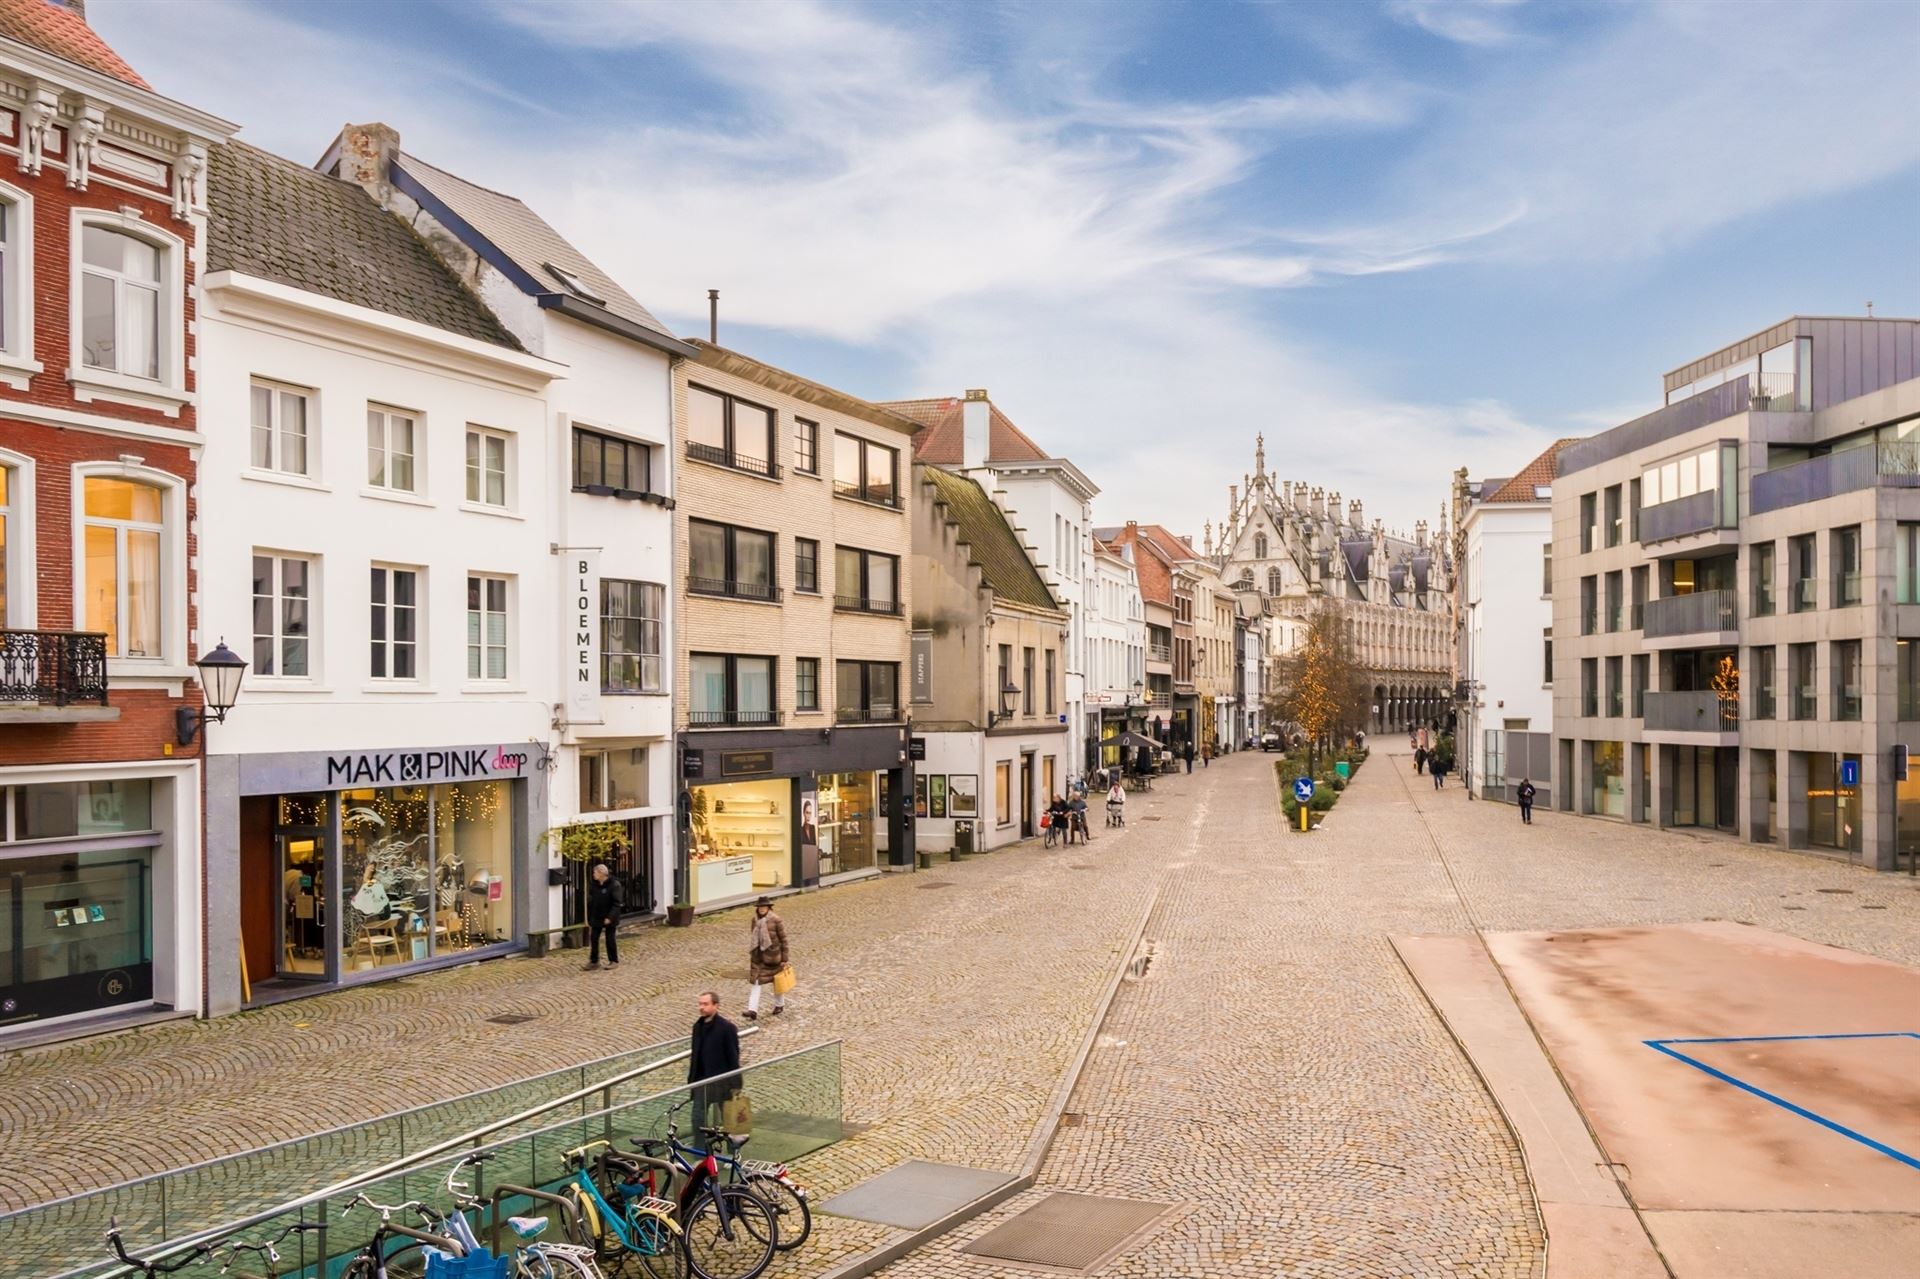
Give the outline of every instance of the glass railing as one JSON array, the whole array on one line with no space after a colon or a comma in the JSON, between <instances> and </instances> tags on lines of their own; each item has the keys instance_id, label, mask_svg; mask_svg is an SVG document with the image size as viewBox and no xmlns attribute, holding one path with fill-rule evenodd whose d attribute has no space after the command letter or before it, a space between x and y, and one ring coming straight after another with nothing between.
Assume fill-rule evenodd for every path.
<instances>
[{"instance_id":1,"label":"glass railing","mask_svg":"<svg viewBox=\"0 0 1920 1279\"><path fill-rule=\"evenodd\" d=\"M566 1152L600 1140L628 1152L633 1138L664 1136L669 1112L697 1091L715 1103L735 1090L745 1091L753 1106L752 1144L745 1153L757 1159L787 1163L841 1139L843 1107L840 1041L833 1041L748 1066L736 1075L685 1085L683 1060L661 1068L674 1082L648 1077L629 1080L608 1091L603 1102L579 1114L543 1122L507 1136L497 1132L415 1160L366 1169L367 1177L318 1183L275 1175L276 1201L263 1210L229 1214L207 1229L171 1232L163 1247L154 1226L121 1210L119 1218L128 1250L140 1256L181 1253L197 1242L216 1240L223 1256L228 1242L274 1239L296 1222L313 1222L321 1229L288 1238L281 1246L280 1279L334 1279L356 1250L366 1246L378 1224L378 1215L364 1210L341 1215L357 1194L389 1206L415 1200L440 1213L453 1209L445 1184L449 1172L476 1149L494 1153L496 1159L460 1178L484 1198L498 1182L551 1190L567 1178ZM105 1212L82 1220L70 1215L44 1223L36 1238L0 1242L0 1276L16 1279L104 1279L125 1274L124 1268L107 1259ZM229 1279L249 1279L262 1273L244 1255ZM548 1214L546 1206L507 1201L505 1211ZM684 1138L692 1127L691 1108L681 1110L676 1121ZM559 1240L557 1220L549 1233Z\"/></svg>"}]
</instances>

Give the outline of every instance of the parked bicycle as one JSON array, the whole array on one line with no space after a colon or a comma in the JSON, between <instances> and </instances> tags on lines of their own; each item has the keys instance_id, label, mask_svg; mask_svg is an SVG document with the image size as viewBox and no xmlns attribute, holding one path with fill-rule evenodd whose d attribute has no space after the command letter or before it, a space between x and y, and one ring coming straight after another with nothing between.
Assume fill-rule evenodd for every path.
<instances>
[{"instance_id":1,"label":"parked bicycle","mask_svg":"<svg viewBox=\"0 0 1920 1279\"><path fill-rule=\"evenodd\" d=\"M661 1161L642 1161L614 1154L607 1141L595 1141L564 1153L570 1175L557 1192L574 1206L575 1243L592 1249L598 1260L616 1265L628 1255L636 1256L651 1279L688 1279L693 1264L685 1243L678 1204L654 1190L671 1179L672 1167Z\"/></svg>"},{"instance_id":2,"label":"parked bicycle","mask_svg":"<svg viewBox=\"0 0 1920 1279\"><path fill-rule=\"evenodd\" d=\"M315 1222L295 1222L270 1239L248 1242L236 1242L228 1244L228 1251L220 1270L221 1275L228 1275L244 1254L251 1253L258 1257L262 1269L258 1275L247 1275L243 1279L278 1279L278 1267L281 1260L278 1246L294 1234L318 1231L321 1225Z\"/></svg>"},{"instance_id":3,"label":"parked bicycle","mask_svg":"<svg viewBox=\"0 0 1920 1279\"><path fill-rule=\"evenodd\" d=\"M427 1259L432 1249L438 1249L458 1258L466 1256L467 1250L458 1240L430 1229L414 1228L393 1220L394 1214L415 1214L429 1227L437 1223L438 1216L422 1202L410 1201L397 1205L384 1205L374 1202L362 1191L343 1209L342 1218L361 1207L378 1213L381 1221L372 1238L348 1263L340 1273L340 1279L425 1279Z\"/></svg>"},{"instance_id":4,"label":"parked bicycle","mask_svg":"<svg viewBox=\"0 0 1920 1279\"><path fill-rule=\"evenodd\" d=\"M146 1279L152 1279L178 1271L189 1265L203 1260L213 1255L211 1249L202 1243L169 1261L147 1260L130 1255L125 1248L116 1216L111 1218L106 1238L113 1252L119 1261Z\"/></svg>"},{"instance_id":5,"label":"parked bicycle","mask_svg":"<svg viewBox=\"0 0 1920 1279\"><path fill-rule=\"evenodd\" d=\"M592 1246L539 1240L551 1222L548 1216L514 1215L499 1219L513 1238L508 1254L516 1279L603 1279ZM477 1151L460 1160L448 1173L444 1184L455 1207L452 1213L438 1219L436 1228L459 1242L470 1256L495 1255L481 1243L466 1215L490 1206L497 1215L505 1198L515 1197L532 1199L555 1198L530 1187L497 1185L490 1202L472 1194L472 1186L458 1179L464 1169L480 1167L495 1158L495 1151Z\"/></svg>"},{"instance_id":6,"label":"parked bicycle","mask_svg":"<svg viewBox=\"0 0 1920 1279\"><path fill-rule=\"evenodd\" d=\"M695 1161L711 1155L726 1172L725 1184L744 1187L763 1200L775 1218L775 1248L779 1251L794 1251L804 1244L811 1232L811 1213L806 1189L795 1181L785 1164L740 1158L740 1153L752 1136L730 1134L719 1128L703 1127L698 1131L708 1139L706 1149L681 1142L673 1117L689 1103L683 1101L666 1112L666 1139L633 1139L633 1143L644 1155L665 1157L675 1165L675 1171L684 1176L691 1176Z\"/></svg>"}]
</instances>

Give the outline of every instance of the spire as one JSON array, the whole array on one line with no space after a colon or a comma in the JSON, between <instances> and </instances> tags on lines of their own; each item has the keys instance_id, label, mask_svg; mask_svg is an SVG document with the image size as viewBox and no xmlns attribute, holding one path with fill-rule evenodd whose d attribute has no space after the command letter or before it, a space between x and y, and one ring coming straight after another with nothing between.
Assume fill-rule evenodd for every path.
<instances>
[{"instance_id":1,"label":"spire","mask_svg":"<svg viewBox=\"0 0 1920 1279\"><path fill-rule=\"evenodd\" d=\"M1258 433L1256 441L1256 472L1262 473L1266 471L1264 452L1264 433Z\"/></svg>"}]
</instances>

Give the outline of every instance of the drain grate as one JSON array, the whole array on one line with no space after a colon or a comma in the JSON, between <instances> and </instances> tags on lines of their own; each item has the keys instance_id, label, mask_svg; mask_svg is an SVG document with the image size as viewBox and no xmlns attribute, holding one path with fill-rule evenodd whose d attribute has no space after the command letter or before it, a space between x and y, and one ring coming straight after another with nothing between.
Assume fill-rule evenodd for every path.
<instances>
[{"instance_id":1,"label":"drain grate","mask_svg":"<svg viewBox=\"0 0 1920 1279\"><path fill-rule=\"evenodd\" d=\"M484 1019L490 1024L515 1025L525 1023L537 1019L537 1014L517 1013L506 1013Z\"/></svg>"},{"instance_id":2,"label":"drain grate","mask_svg":"<svg viewBox=\"0 0 1920 1279\"><path fill-rule=\"evenodd\" d=\"M1834 894L1851 895L1853 890L1845 888L1819 888L1815 891L1825 894Z\"/></svg>"},{"instance_id":3,"label":"drain grate","mask_svg":"<svg viewBox=\"0 0 1920 1279\"><path fill-rule=\"evenodd\" d=\"M1068 1193L1054 1193L992 1230L962 1250L967 1253L1017 1263L1086 1272L1112 1257L1167 1215L1175 1206L1170 1204Z\"/></svg>"},{"instance_id":4,"label":"drain grate","mask_svg":"<svg viewBox=\"0 0 1920 1279\"><path fill-rule=\"evenodd\" d=\"M1157 822L1163 820L1162 816L1154 815L1146 815L1136 819L1141 822Z\"/></svg>"},{"instance_id":5,"label":"drain grate","mask_svg":"<svg viewBox=\"0 0 1920 1279\"><path fill-rule=\"evenodd\" d=\"M953 881L934 881L918 885L918 887L924 890L944 889L956 886Z\"/></svg>"}]
</instances>

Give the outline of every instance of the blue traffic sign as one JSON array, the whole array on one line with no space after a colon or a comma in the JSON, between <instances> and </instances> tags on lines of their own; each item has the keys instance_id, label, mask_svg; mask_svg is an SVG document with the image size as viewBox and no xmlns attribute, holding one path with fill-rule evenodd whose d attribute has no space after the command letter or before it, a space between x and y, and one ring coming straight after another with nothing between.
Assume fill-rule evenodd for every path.
<instances>
[{"instance_id":1,"label":"blue traffic sign","mask_svg":"<svg viewBox=\"0 0 1920 1279\"><path fill-rule=\"evenodd\" d=\"M1860 761L1856 759L1843 759L1840 771L1840 779L1841 785L1851 787L1858 786L1860 782Z\"/></svg>"},{"instance_id":2,"label":"blue traffic sign","mask_svg":"<svg viewBox=\"0 0 1920 1279\"><path fill-rule=\"evenodd\" d=\"M1311 777L1303 776L1296 779L1293 784L1293 789L1296 800L1301 803L1310 802L1315 792L1315 783Z\"/></svg>"}]
</instances>

